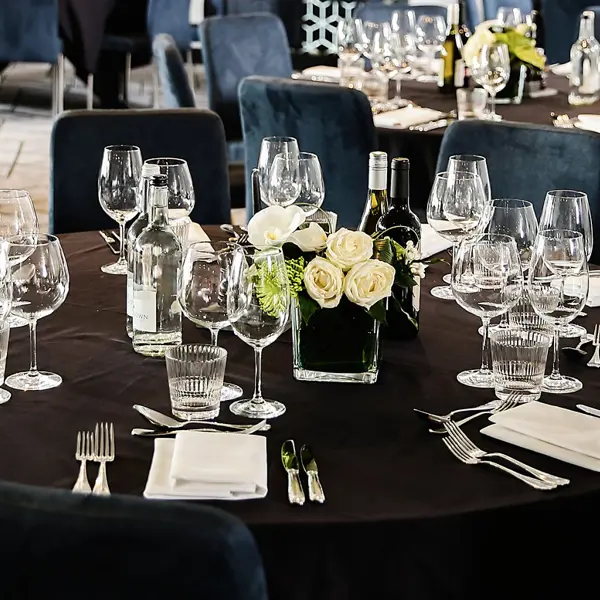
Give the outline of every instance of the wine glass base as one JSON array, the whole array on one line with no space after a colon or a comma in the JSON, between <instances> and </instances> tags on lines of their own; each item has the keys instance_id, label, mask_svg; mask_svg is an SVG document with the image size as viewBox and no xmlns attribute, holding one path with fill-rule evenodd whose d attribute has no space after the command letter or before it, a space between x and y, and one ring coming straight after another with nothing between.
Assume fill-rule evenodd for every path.
<instances>
[{"instance_id":1,"label":"wine glass base","mask_svg":"<svg viewBox=\"0 0 600 600\"><path fill-rule=\"evenodd\" d=\"M285 413L286 409L285 405L279 402L265 399L264 402L256 402L251 399L243 399L230 404L230 411L234 414L248 418L261 419L271 419L279 416Z\"/></svg>"},{"instance_id":2,"label":"wine glass base","mask_svg":"<svg viewBox=\"0 0 600 600\"><path fill-rule=\"evenodd\" d=\"M221 402L225 402L239 398L243 395L243 389L239 386L235 384L229 383L224 383L221 394Z\"/></svg>"},{"instance_id":3,"label":"wine glass base","mask_svg":"<svg viewBox=\"0 0 600 600\"><path fill-rule=\"evenodd\" d=\"M25 391L37 391L49 389L59 386L62 382L62 376L49 372L40 371L35 374L28 372L17 373L10 376L5 380L6 385L14 389Z\"/></svg>"},{"instance_id":4,"label":"wine glass base","mask_svg":"<svg viewBox=\"0 0 600 600\"><path fill-rule=\"evenodd\" d=\"M582 382L575 378L561 375L559 378L552 378L550 375L544 378L541 388L542 392L557 394L563 394L577 392L583 388Z\"/></svg>"},{"instance_id":5,"label":"wine glass base","mask_svg":"<svg viewBox=\"0 0 600 600\"><path fill-rule=\"evenodd\" d=\"M7 402L11 399L12 395L9 391L2 389L0 389L0 404L3 404Z\"/></svg>"},{"instance_id":6,"label":"wine glass base","mask_svg":"<svg viewBox=\"0 0 600 600\"><path fill-rule=\"evenodd\" d=\"M29 324L29 322L25 319L19 317L13 314L10 314L7 319L6 322L10 328L17 328L25 326Z\"/></svg>"},{"instance_id":7,"label":"wine glass base","mask_svg":"<svg viewBox=\"0 0 600 600\"><path fill-rule=\"evenodd\" d=\"M101 271L108 274L117 275L127 275L127 261L118 261L115 263L108 264L101 267Z\"/></svg>"},{"instance_id":8,"label":"wine glass base","mask_svg":"<svg viewBox=\"0 0 600 600\"><path fill-rule=\"evenodd\" d=\"M497 122L503 120L502 116L496 113L493 113L489 112L481 119L484 120L493 121Z\"/></svg>"},{"instance_id":9,"label":"wine glass base","mask_svg":"<svg viewBox=\"0 0 600 600\"><path fill-rule=\"evenodd\" d=\"M488 333L490 334L495 331L502 330L508 330L510 326L507 324L498 323L489 326L489 330ZM478 334L481 336L483 335L484 327L480 326L478 330Z\"/></svg>"},{"instance_id":10,"label":"wine glass base","mask_svg":"<svg viewBox=\"0 0 600 600\"><path fill-rule=\"evenodd\" d=\"M452 279L451 274L447 274L443 276L442 281L447 284L450 285L452 281Z\"/></svg>"},{"instance_id":11,"label":"wine glass base","mask_svg":"<svg viewBox=\"0 0 600 600\"><path fill-rule=\"evenodd\" d=\"M560 328L559 332L560 338L580 338L588 334L587 330L581 326L570 323Z\"/></svg>"},{"instance_id":12,"label":"wine glass base","mask_svg":"<svg viewBox=\"0 0 600 600\"><path fill-rule=\"evenodd\" d=\"M452 288L449 286L437 286L432 288L430 294L436 298L446 300L455 300L452 292Z\"/></svg>"},{"instance_id":13,"label":"wine glass base","mask_svg":"<svg viewBox=\"0 0 600 600\"><path fill-rule=\"evenodd\" d=\"M494 377L492 372L487 373L483 372L479 369L472 370L467 370L462 372L457 375L457 379L461 384L472 387L481 388L494 388Z\"/></svg>"}]
</instances>

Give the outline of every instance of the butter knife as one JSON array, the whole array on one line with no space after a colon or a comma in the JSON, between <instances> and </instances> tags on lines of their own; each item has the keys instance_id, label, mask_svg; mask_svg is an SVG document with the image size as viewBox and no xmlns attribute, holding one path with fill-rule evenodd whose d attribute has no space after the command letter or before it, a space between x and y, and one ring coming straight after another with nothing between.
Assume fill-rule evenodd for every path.
<instances>
[{"instance_id":1,"label":"butter knife","mask_svg":"<svg viewBox=\"0 0 600 600\"><path fill-rule=\"evenodd\" d=\"M308 479L308 484L309 500L313 502L324 503L325 497L323 489L319 479L317 463L309 446L303 445L301 449L301 460L303 468L307 475Z\"/></svg>"},{"instance_id":2,"label":"butter knife","mask_svg":"<svg viewBox=\"0 0 600 600\"><path fill-rule=\"evenodd\" d=\"M188 429L153 430L149 429L136 428L131 431L131 435L146 437L166 437L175 435L179 432L183 431L204 432L231 433L246 435L252 434L263 429L267 421L264 420L252 426L242 430L227 431L225 430L208 427L204 428Z\"/></svg>"},{"instance_id":3,"label":"butter knife","mask_svg":"<svg viewBox=\"0 0 600 600\"><path fill-rule=\"evenodd\" d=\"M420 125L410 126L408 129L411 131L427 132L432 131L436 129L447 127L452 121L451 119L441 119L434 121Z\"/></svg>"},{"instance_id":4,"label":"butter knife","mask_svg":"<svg viewBox=\"0 0 600 600\"><path fill-rule=\"evenodd\" d=\"M294 441L290 439L284 442L281 449L281 459L288 476L288 499L291 504L303 505L305 502L305 496L299 476L299 464Z\"/></svg>"},{"instance_id":5,"label":"butter knife","mask_svg":"<svg viewBox=\"0 0 600 600\"><path fill-rule=\"evenodd\" d=\"M592 415L596 417L600 417L600 410L580 404L576 405L576 407L580 410L588 414Z\"/></svg>"}]
</instances>

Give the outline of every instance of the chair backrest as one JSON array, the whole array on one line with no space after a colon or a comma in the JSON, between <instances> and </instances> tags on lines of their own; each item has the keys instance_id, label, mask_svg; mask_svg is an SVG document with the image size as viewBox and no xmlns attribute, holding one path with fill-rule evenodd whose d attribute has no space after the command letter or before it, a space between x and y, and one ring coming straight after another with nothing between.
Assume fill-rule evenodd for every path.
<instances>
[{"instance_id":1,"label":"chair backrest","mask_svg":"<svg viewBox=\"0 0 600 600\"><path fill-rule=\"evenodd\" d=\"M189 49L193 37L189 22L190 0L148 0L147 25L148 32L151 39L161 33L167 33L173 38L177 46L181 50L185 50Z\"/></svg>"},{"instance_id":2,"label":"chair backrest","mask_svg":"<svg viewBox=\"0 0 600 600\"><path fill-rule=\"evenodd\" d=\"M590 0L541 0L541 9L544 21L545 37L545 50L547 58L549 64L556 63L564 63L570 61L570 49L578 34L578 25L581 14L590 4Z\"/></svg>"},{"instance_id":3,"label":"chair backrest","mask_svg":"<svg viewBox=\"0 0 600 600\"><path fill-rule=\"evenodd\" d=\"M466 0L467 20L469 28L474 31L478 24L479 24L485 20L485 15L484 0Z\"/></svg>"},{"instance_id":4,"label":"chair backrest","mask_svg":"<svg viewBox=\"0 0 600 600\"><path fill-rule=\"evenodd\" d=\"M194 93L191 87L182 57L172 37L167 34L159 34L154 39L152 45L153 54L158 72L159 81L162 92L162 105L166 108L192 108L196 106Z\"/></svg>"},{"instance_id":5,"label":"chair backrest","mask_svg":"<svg viewBox=\"0 0 600 600\"><path fill-rule=\"evenodd\" d=\"M3 0L0 12L0 62L31 62L56 63L58 56L62 51L62 44L59 37L58 8L58 0Z\"/></svg>"},{"instance_id":6,"label":"chair backrest","mask_svg":"<svg viewBox=\"0 0 600 600\"><path fill-rule=\"evenodd\" d=\"M496 123L481 121L458 121L449 127L443 138L437 165L437 172L446 170L449 157L455 154L475 154L485 156L487 160L493 198L517 198L531 201L539 218L547 191L555 189L570 189L588 193L595 229L600 232L600 136L582 131L506 122ZM600 241L596 244L592 260L600 262Z\"/></svg>"},{"instance_id":7,"label":"chair backrest","mask_svg":"<svg viewBox=\"0 0 600 600\"><path fill-rule=\"evenodd\" d=\"M364 207L368 185L368 156L376 147L376 136L370 105L366 96L360 91L332 85L262 77L251 77L244 80L240 87L240 99L246 160L247 190L251 190L249 178L252 169L256 168L262 139L268 136L291 136L297 138L302 151L316 153L321 163L325 185L324 209L338 213L338 225L348 227L357 227ZM250 217L252 210L252 201L247 193L247 208Z\"/></svg>"},{"instance_id":8,"label":"chair backrest","mask_svg":"<svg viewBox=\"0 0 600 600\"><path fill-rule=\"evenodd\" d=\"M145 500L129 496L114 495L108 498L75 494L67 491L33 487L2 482L0 486L0 522L4 543L0 550L2 565L2 598L10 599L47 598L101 600L120 597L149 600L176 598L180 600L267 600L266 582L260 556L251 533L241 521L221 510L199 505Z\"/></svg>"},{"instance_id":9,"label":"chair backrest","mask_svg":"<svg viewBox=\"0 0 600 600\"><path fill-rule=\"evenodd\" d=\"M279 4L278 0L228 0L227 5L227 14L231 15L236 14L241 14L265 12L277 13L278 4Z\"/></svg>"},{"instance_id":10,"label":"chair backrest","mask_svg":"<svg viewBox=\"0 0 600 600\"><path fill-rule=\"evenodd\" d=\"M440 3L439 5L431 4L399 4L384 4L377 2L366 2L366 3L358 5L354 12L354 16L365 21L378 22L390 22L394 12L410 10L414 11L417 20L422 15L440 16L447 17L447 4Z\"/></svg>"},{"instance_id":11,"label":"chair backrest","mask_svg":"<svg viewBox=\"0 0 600 600\"><path fill-rule=\"evenodd\" d=\"M125 111L113 110L82 110L65 112L54 124L51 142L50 229L55 233L94 230L115 226L100 206L97 194L97 181L104 147L114 144L131 144L139 146L144 159L156 157L179 157L188 162L196 194L196 204L190 216L195 221L202 224L229 223L231 210L228 181L226 145L222 123L216 114L207 110L191 109L161 110L142 109Z\"/></svg>"},{"instance_id":12,"label":"chair backrest","mask_svg":"<svg viewBox=\"0 0 600 600\"><path fill-rule=\"evenodd\" d=\"M486 20L495 19L499 8L501 7L516 8L520 9L523 15L530 13L533 9L532 4L532 0L484 0Z\"/></svg>"},{"instance_id":13,"label":"chair backrest","mask_svg":"<svg viewBox=\"0 0 600 600\"><path fill-rule=\"evenodd\" d=\"M209 108L217 112L223 121L228 140L240 140L242 135L239 111L238 86L246 76L257 75L279 77L291 77L292 67L289 44L283 23L276 15L266 14L258 14L208 18L201 25L201 38L207 83Z\"/></svg>"}]
</instances>

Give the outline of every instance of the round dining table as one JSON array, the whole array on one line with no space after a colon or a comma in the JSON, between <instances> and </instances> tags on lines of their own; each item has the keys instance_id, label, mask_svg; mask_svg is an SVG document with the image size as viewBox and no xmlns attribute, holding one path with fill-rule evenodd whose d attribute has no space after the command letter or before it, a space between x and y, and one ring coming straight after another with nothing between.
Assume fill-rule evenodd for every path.
<instances>
[{"instance_id":1,"label":"round dining table","mask_svg":"<svg viewBox=\"0 0 600 600\"><path fill-rule=\"evenodd\" d=\"M464 426L465 432L486 451L503 451L538 468L572 480L568 486L551 491L538 491L490 467L462 464L413 412L414 406L437 413L484 403L494 398L492 390L468 388L456 382L456 373L479 365L481 346L477 319L452 302L433 299L429 291L449 269L445 262L430 266L422 287L419 337L413 341L395 342L384 339L379 379L375 385L308 383L292 379L292 339L289 330L263 352L263 389L265 396L284 402L288 409L267 431L268 493L264 499L209 502L241 518L255 535L264 561L271 600L345 600L364 599L451 600L573 598L595 590L600 501L600 474L486 438L478 432L487 422L484 416ZM100 266L115 259L97 232L60 235L70 271L70 290L66 302L53 314L41 320L38 327L38 367L61 374L63 385L45 392L12 391L12 399L0 408L0 479L70 490L79 472L75 456L77 431L91 430L98 421L115 423L116 460L108 465L108 480L113 493L142 496L153 453L153 439L131 436L131 429L150 425L131 407L137 403L168 413L170 408L165 361L136 355L125 330L126 278L102 273ZM325 504L289 505L286 478L280 457L281 444L289 438L313 448L326 498ZM600 408L600 371L563 359L562 370L583 380L583 391L569 395L542 395L542 401L573 409L578 402ZM227 378L250 394L254 385L253 350L230 332L221 332L220 344L228 350ZM30 342L26 327L11 330L6 372L10 374L28 367ZM209 332L184 321L183 342L209 342ZM577 320L589 330L600 320L600 308ZM223 403L219 419L242 423ZM213 240L225 236L217 227L206 227Z\"/></svg>"}]
</instances>

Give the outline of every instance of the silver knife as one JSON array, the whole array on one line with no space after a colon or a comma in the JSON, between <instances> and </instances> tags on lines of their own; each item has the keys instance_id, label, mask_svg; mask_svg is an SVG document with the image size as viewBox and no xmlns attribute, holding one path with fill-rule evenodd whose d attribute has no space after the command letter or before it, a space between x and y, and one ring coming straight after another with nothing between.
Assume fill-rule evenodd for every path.
<instances>
[{"instance_id":1,"label":"silver knife","mask_svg":"<svg viewBox=\"0 0 600 600\"><path fill-rule=\"evenodd\" d=\"M579 404L575 406L580 410L596 417L600 417L600 410L590 407L583 405Z\"/></svg>"},{"instance_id":2,"label":"silver knife","mask_svg":"<svg viewBox=\"0 0 600 600\"><path fill-rule=\"evenodd\" d=\"M305 502L305 496L299 476L299 464L294 441L290 439L284 442L281 449L281 459L288 476L288 499L291 504L303 505Z\"/></svg>"},{"instance_id":3,"label":"silver knife","mask_svg":"<svg viewBox=\"0 0 600 600\"><path fill-rule=\"evenodd\" d=\"M449 119L438 119L440 120L433 121L425 124L412 126L408 128L411 131L428 132L437 129L441 128L446 127L453 121Z\"/></svg>"},{"instance_id":4,"label":"silver knife","mask_svg":"<svg viewBox=\"0 0 600 600\"><path fill-rule=\"evenodd\" d=\"M114 248L113 243L116 243L115 242L114 238L106 234L104 231L100 230L98 233L103 239L113 254L118 255L119 251Z\"/></svg>"},{"instance_id":5,"label":"silver knife","mask_svg":"<svg viewBox=\"0 0 600 600\"><path fill-rule=\"evenodd\" d=\"M243 430L227 431L221 429L209 428L211 427L196 429L173 429L165 431L166 430L156 430L136 428L131 431L131 435L146 437L165 437L175 435L179 432L183 431L206 432L229 433L234 433L238 434L249 435L262 430L266 423L266 419L256 424Z\"/></svg>"},{"instance_id":6,"label":"silver knife","mask_svg":"<svg viewBox=\"0 0 600 600\"><path fill-rule=\"evenodd\" d=\"M303 445L300 452L302 465L308 477L308 484L309 500L313 502L324 503L325 497L323 489L319 479L317 463L309 446Z\"/></svg>"}]
</instances>

